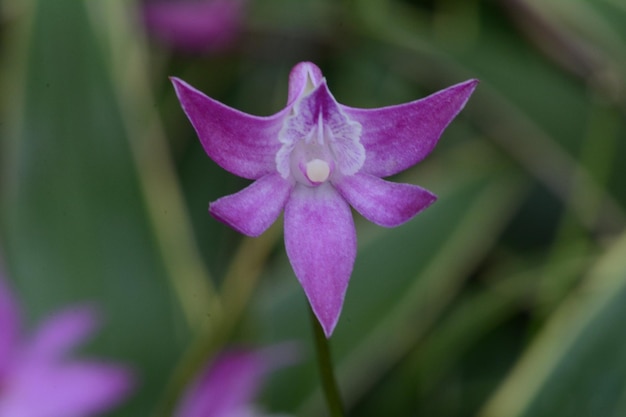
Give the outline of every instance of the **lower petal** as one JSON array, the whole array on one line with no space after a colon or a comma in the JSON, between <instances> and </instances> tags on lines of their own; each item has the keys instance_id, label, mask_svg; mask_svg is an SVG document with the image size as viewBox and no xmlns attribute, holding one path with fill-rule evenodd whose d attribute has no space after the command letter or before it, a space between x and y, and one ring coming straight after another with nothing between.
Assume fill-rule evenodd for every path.
<instances>
[{"instance_id":1,"label":"lower petal","mask_svg":"<svg viewBox=\"0 0 626 417\"><path fill-rule=\"evenodd\" d=\"M292 188L292 183L284 179L278 174L269 174L259 179L247 187L235 194L223 197L210 204L209 211L215 218L242 233L249 236L256 237L260 235L271 226L280 214L283 208Z\"/></svg>"},{"instance_id":2,"label":"lower petal","mask_svg":"<svg viewBox=\"0 0 626 417\"><path fill-rule=\"evenodd\" d=\"M335 185L341 194L359 213L372 222L381 226L394 227L404 223L429 206L436 200L436 196L429 191L415 185L389 182L368 174L356 174L356 175L344 177L339 181Z\"/></svg>"},{"instance_id":3,"label":"lower petal","mask_svg":"<svg viewBox=\"0 0 626 417\"><path fill-rule=\"evenodd\" d=\"M332 334L338 320L342 307L345 294L356 256L356 233L349 205L345 201L329 183L315 188L299 185L294 189L285 207L285 242L287 254L296 275L302 286L314 312L328 337Z\"/></svg>"}]
</instances>

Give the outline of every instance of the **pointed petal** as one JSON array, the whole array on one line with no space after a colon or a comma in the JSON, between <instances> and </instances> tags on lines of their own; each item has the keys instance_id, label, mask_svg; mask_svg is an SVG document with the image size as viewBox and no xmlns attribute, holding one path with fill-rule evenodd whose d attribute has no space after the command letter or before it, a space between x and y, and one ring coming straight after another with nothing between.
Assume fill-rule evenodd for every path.
<instances>
[{"instance_id":1,"label":"pointed petal","mask_svg":"<svg viewBox=\"0 0 626 417\"><path fill-rule=\"evenodd\" d=\"M229 107L211 98L179 79L172 77L171 79L182 106L197 133L206 153L219 165L226 170L238 176L250 179L257 179L265 175L276 171L275 157L281 145L278 139L278 135L284 118L289 108L269 117L261 117L250 115Z\"/></svg>"},{"instance_id":2,"label":"pointed petal","mask_svg":"<svg viewBox=\"0 0 626 417\"><path fill-rule=\"evenodd\" d=\"M28 357L35 358L47 358L51 359L60 358L83 341L94 331L97 324L97 317L96 313L93 309L86 306L80 306L66 309L50 317L40 325L26 349L25 353Z\"/></svg>"},{"instance_id":3,"label":"pointed petal","mask_svg":"<svg viewBox=\"0 0 626 417\"><path fill-rule=\"evenodd\" d=\"M235 194L223 197L210 204L209 211L215 218L243 234L254 237L261 235L275 221L282 211L293 186L291 182L282 178L279 174L270 174L259 179L247 187Z\"/></svg>"},{"instance_id":4,"label":"pointed petal","mask_svg":"<svg viewBox=\"0 0 626 417\"><path fill-rule=\"evenodd\" d=\"M399 105L375 109L360 109L343 106L343 110L348 117L362 125L362 131L361 142L366 150L366 160L361 172L383 177L395 174L419 162L432 151L444 130L453 119L463 108L478 83L478 80L469 80L462 83L455 85L419 100Z\"/></svg>"},{"instance_id":5,"label":"pointed petal","mask_svg":"<svg viewBox=\"0 0 626 417\"><path fill-rule=\"evenodd\" d=\"M289 77L288 105L292 104L300 98L314 89L322 82L323 78L321 71L316 65L310 62L301 62L295 66L291 71Z\"/></svg>"},{"instance_id":6,"label":"pointed petal","mask_svg":"<svg viewBox=\"0 0 626 417\"><path fill-rule=\"evenodd\" d=\"M427 190L415 185L389 182L367 174L358 174L345 177L338 182L334 184L341 194L359 213L372 222L381 226L390 227L395 227L409 220L432 204L436 200L436 196Z\"/></svg>"},{"instance_id":7,"label":"pointed petal","mask_svg":"<svg viewBox=\"0 0 626 417\"><path fill-rule=\"evenodd\" d=\"M327 183L315 188L299 185L295 187L285 207L285 242L287 254L295 273L303 288L314 312L328 337L332 334L338 320L356 255L356 233L350 207L331 185Z\"/></svg>"},{"instance_id":8,"label":"pointed petal","mask_svg":"<svg viewBox=\"0 0 626 417\"><path fill-rule=\"evenodd\" d=\"M16 301L11 294L0 266L0 381L4 373L8 367L14 353L18 347L19 329L20 324L19 309Z\"/></svg>"}]
</instances>

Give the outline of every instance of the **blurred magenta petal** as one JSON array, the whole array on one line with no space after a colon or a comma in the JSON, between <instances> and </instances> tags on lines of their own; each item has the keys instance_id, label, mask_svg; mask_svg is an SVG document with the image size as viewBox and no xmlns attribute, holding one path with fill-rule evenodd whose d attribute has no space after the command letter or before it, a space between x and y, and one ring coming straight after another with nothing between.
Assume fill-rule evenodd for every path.
<instances>
[{"instance_id":1,"label":"blurred magenta petal","mask_svg":"<svg viewBox=\"0 0 626 417\"><path fill-rule=\"evenodd\" d=\"M49 317L42 323L34 334L27 347L27 351L29 355L45 358L52 360L60 358L85 340L94 331L97 324L96 312L91 308L84 306L65 309L64 310Z\"/></svg>"},{"instance_id":2,"label":"blurred magenta petal","mask_svg":"<svg viewBox=\"0 0 626 417\"><path fill-rule=\"evenodd\" d=\"M286 364L284 361L272 354L272 350L248 350L240 349L227 351L219 355L202 373L186 392L176 412L174 417L259 417L264 416L254 406L254 400L262 386L264 380L268 373L278 367ZM287 355L293 356L288 350ZM279 351L283 348L278 346Z\"/></svg>"},{"instance_id":3,"label":"blurred magenta petal","mask_svg":"<svg viewBox=\"0 0 626 417\"><path fill-rule=\"evenodd\" d=\"M18 305L11 295L3 273L2 265L0 263L0 381L4 380L3 376L8 372L7 368L11 365L11 360L18 343L20 322Z\"/></svg>"},{"instance_id":4,"label":"blurred magenta petal","mask_svg":"<svg viewBox=\"0 0 626 417\"><path fill-rule=\"evenodd\" d=\"M148 31L161 41L176 49L197 53L218 51L229 47L237 37L241 27L244 9L245 1L240 0L159 0L152 2L146 3L143 8L144 21Z\"/></svg>"},{"instance_id":5,"label":"blurred magenta petal","mask_svg":"<svg viewBox=\"0 0 626 417\"><path fill-rule=\"evenodd\" d=\"M254 237L266 230L283 207L285 211L285 240L288 257L318 319L329 338L337 322L356 255L356 239L349 203L366 218L380 225L390 227L404 223L434 202L436 197L428 191L410 184L395 184L380 179L415 165L431 152L446 127L465 105L477 84L478 80L469 80L443 90L423 99L404 104L374 109L358 109L339 104L332 95L319 68L310 62L296 64L289 75L287 106L274 115L264 118L243 113L212 100L178 79L171 78L184 110L195 129L209 157L231 173L257 181L242 192L217 200L211 207L212 215L239 231ZM285 182L278 181L273 175L278 174ZM259 215L253 212L256 205Z\"/></svg>"},{"instance_id":6,"label":"blurred magenta petal","mask_svg":"<svg viewBox=\"0 0 626 417\"><path fill-rule=\"evenodd\" d=\"M11 383L6 389L4 397L0 402L0 416L41 417L93 416L109 409L127 395L131 387L131 374L121 367L91 362L46 362L31 357L21 363L20 371L10 379Z\"/></svg>"},{"instance_id":7,"label":"blurred magenta petal","mask_svg":"<svg viewBox=\"0 0 626 417\"><path fill-rule=\"evenodd\" d=\"M2 351L0 374L0 417L84 417L95 416L119 403L130 391L133 378L127 369L119 365L85 360L72 360L69 356L72 350L92 332L96 324L96 318L93 310L86 307L80 307L69 309L48 318L33 335L30 339L20 340L17 336L19 321L16 301L8 291L4 278L0 276L0 344Z\"/></svg>"}]
</instances>

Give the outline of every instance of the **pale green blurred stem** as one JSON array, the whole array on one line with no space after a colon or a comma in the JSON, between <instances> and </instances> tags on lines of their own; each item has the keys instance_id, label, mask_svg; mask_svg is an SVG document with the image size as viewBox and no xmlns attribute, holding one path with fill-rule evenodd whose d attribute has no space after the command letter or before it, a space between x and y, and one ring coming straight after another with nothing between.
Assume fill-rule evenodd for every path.
<instances>
[{"instance_id":1,"label":"pale green blurred stem","mask_svg":"<svg viewBox=\"0 0 626 417\"><path fill-rule=\"evenodd\" d=\"M331 417L343 417L344 413L343 405L334 373L329 343L321 326L317 318L311 309L309 309L314 335L314 339L317 355L317 362L323 390Z\"/></svg>"},{"instance_id":2,"label":"pale green blurred stem","mask_svg":"<svg viewBox=\"0 0 626 417\"><path fill-rule=\"evenodd\" d=\"M591 220L597 228L620 230L620 225L600 224L602 205L601 194L587 193L588 189L581 186L583 169L592 174L598 185L602 186L608 182L615 156L617 141L622 114L602 98L592 92L591 101L592 105L589 113L588 128L582 144L579 159L580 167L573 176L569 191L569 197L566 201L566 208L559 225L542 276L538 302L539 306L538 312L542 317L548 314L567 293L579 276L575 274L569 275L567 280L555 280L552 268L558 268L562 257L587 257L594 247L593 237L589 238L584 227L578 220L573 208L573 202L582 200L586 201L586 212L584 217Z\"/></svg>"},{"instance_id":3,"label":"pale green blurred stem","mask_svg":"<svg viewBox=\"0 0 626 417\"><path fill-rule=\"evenodd\" d=\"M103 2L86 2L94 28L102 40L103 49L108 52L110 59L110 71L121 109L149 219L171 283L190 327L195 331L203 329L208 316L215 318L220 315L221 305L219 297L212 285L212 281L197 247L176 174L167 147L164 131L154 105L149 79L149 65L145 46L141 41L141 33L132 31L132 23L140 20L131 12L135 9L123 1L110 0Z\"/></svg>"}]
</instances>

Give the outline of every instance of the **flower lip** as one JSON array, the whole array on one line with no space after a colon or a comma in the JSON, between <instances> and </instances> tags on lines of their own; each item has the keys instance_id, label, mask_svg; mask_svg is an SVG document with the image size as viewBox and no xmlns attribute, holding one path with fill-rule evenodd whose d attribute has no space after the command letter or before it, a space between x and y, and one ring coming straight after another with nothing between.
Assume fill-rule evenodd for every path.
<instances>
[{"instance_id":1,"label":"flower lip","mask_svg":"<svg viewBox=\"0 0 626 417\"><path fill-rule=\"evenodd\" d=\"M309 93L309 89L315 80L309 79L306 87L301 90L302 96L297 99L289 116L285 118L279 137L282 146L276 155L276 168L284 179L291 177L303 185L315 186L331 179L335 170L344 175L351 175L359 171L365 160L365 148L360 144L361 125L346 116L330 92L324 80Z\"/></svg>"}]
</instances>

